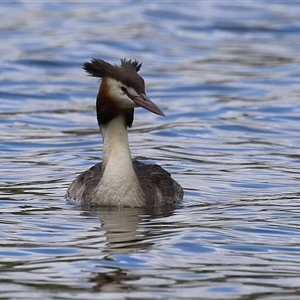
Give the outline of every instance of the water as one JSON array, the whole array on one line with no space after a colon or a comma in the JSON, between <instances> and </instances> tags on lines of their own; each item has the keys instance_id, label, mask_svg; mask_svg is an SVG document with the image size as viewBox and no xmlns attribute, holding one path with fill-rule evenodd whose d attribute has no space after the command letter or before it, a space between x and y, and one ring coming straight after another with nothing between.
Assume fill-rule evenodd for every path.
<instances>
[{"instance_id":1,"label":"water","mask_svg":"<svg viewBox=\"0 0 300 300\"><path fill-rule=\"evenodd\" d=\"M0 146L1 194L0 299L261 299L265 300L298 299L300 290L300 245L299 196L300 136L299 132L300 110L300 57L300 4L296 2L244 1L235 2L212 1L158 2L137 1L74 3L18 1L1 3L0 8L1 24L0 119L1 141ZM148 96L164 110L167 116L163 118L137 108L133 129L129 131L132 155L146 162L157 162L168 170L185 187L185 199L178 207L153 211L142 209L105 209L98 211L85 211L66 203L63 198L67 187L77 174L95 164L102 155L102 146L94 111L95 97L99 82L83 73L82 64L93 56L117 63L120 57L135 58L144 63L140 74L146 79Z\"/></svg>"}]
</instances>

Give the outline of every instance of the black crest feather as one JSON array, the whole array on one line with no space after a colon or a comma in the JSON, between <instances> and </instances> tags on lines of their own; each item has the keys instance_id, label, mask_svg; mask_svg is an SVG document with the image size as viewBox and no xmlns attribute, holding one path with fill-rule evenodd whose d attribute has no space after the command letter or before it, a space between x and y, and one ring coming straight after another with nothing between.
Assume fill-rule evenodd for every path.
<instances>
[{"instance_id":1,"label":"black crest feather","mask_svg":"<svg viewBox=\"0 0 300 300\"><path fill-rule=\"evenodd\" d=\"M141 69L142 63L140 63L136 60L127 59L125 58L121 59L121 66L116 65L112 65L104 60L92 58L90 62L85 62L83 65L83 69L90 75L94 77L99 77L101 78L106 77L110 77L117 78L120 72L119 70L123 68L126 69L130 68L131 69L137 72Z\"/></svg>"},{"instance_id":2,"label":"black crest feather","mask_svg":"<svg viewBox=\"0 0 300 300\"><path fill-rule=\"evenodd\" d=\"M134 67L134 68L136 71L137 72L141 69L142 63L140 63L136 60L133 60L124 58L122 59L121 60L121 67L124 67L129 66Z\"/></svg>"},{"instance_id":3,"label":"black crest feather","mask_svg":"<svg viewBox=\"0 0 300 300\"><path fill-rule=\"evenodd\" d=\"M91 59L91 62L85 62L83 65L83 69L92 76L95 77L102 77L100 78L107 76L113 77L115 67L103 60L99 59L92 58L94 59Z\"/></svg>"}]
</instances>

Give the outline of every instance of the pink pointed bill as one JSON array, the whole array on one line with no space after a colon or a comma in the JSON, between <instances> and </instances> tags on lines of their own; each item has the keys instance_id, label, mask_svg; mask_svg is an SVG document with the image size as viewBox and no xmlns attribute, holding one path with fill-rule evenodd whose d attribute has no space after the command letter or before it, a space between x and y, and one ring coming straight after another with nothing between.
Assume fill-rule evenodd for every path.
<instances>
[{"instance_id":1,"label":"pink pointed bill","mask_svg":"<svg viewBox=\"0 0 300 300\"><path fill-rule=\"evenodd\" d=\"M141 96L134 96L131 98L134 103L135 103L137 107L141 107L154 113L158 115L165 116L164 112L153 102L144 94L139 95Z\"/></svg>"}]
</instances>

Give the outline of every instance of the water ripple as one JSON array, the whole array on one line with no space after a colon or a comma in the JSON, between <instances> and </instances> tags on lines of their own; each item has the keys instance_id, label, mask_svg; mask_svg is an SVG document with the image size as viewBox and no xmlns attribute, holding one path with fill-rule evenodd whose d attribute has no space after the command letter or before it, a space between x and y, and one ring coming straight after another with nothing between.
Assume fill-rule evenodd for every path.
<instances>
[{"instance_id":1,"label":"water ripple","mask_svg":"<svg viewBox=\"0 0 300 300\"><path fill-rule=\"evenodd\" d=\"M1 3L1 32L0 129L2 134L0 143L1 189L0 201L1 227L0 264L1 296L6 299L159 299L298 299L299 289L299 182L300 145L299 126L299 24L300 4L291 1L286 3L260 1L252 2L164 2L130 2L72 3L19 1ZM185 198L179 206L156 209L106 209L89 211L65 202L63 198L69 184L77 174L98 162L102 155L102 142L95 115L95 100L99 81L85 75L81 64L93 56L117 63L120 57L136 58L144 63L141 72L147 83L147 95L167 113L165 119L141 109L136 109L135 121L129 135L133 157L151 163L158 163L170 171L185 189Z\"/></svg>"}]
</instances>

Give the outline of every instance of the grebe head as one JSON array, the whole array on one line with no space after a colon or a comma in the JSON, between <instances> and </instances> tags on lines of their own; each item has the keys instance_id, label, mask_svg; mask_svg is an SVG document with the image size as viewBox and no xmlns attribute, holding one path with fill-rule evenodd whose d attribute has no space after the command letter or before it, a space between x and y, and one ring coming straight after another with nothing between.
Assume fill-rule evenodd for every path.
<instances>
[{"instance_id":1,"label":"grebe head","mask_svg":"<svg viewBox=\"0 0 300 300\"><path fill-rule=\"evenodd\" d=\"M121 59L121 66L114 65L99 59L92 59L91 62L84 63L83 67L91 76L103 78L102 79L97 99L97 117L99 125L104 124L108 122L117 116L122 112L125 116L127 126L131 127L133 120L133 111L135 107L142 107L156 114L164 116L163 111L147 97L145 90L145 83L143 78L137 73L141 68L142 64L135 60Z\"/></svg>"}]
</instances>

